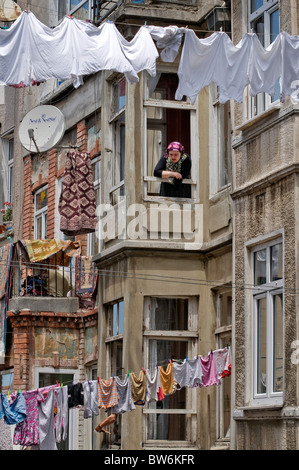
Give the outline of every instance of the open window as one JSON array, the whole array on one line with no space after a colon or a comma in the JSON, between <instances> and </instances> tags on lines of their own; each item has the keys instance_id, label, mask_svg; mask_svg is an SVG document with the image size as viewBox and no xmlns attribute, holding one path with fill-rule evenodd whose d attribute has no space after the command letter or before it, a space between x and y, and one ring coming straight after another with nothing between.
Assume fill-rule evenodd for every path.
<instances>
[{"instance_id":1,"label":"open window","mask_svg":"<svg viewBox=\"0 0 299 470\"><path fill-rule=\"evenodd\" d=\"M196 107L188 102L175 100L175 93L178 86L178 78L176 73L167 73L157 73L157 76L148 78L145 92L144 105L144 196L148 199L159 196L161 179L154 177L154 170L157 163L163 155L168 144L173 141L178 141L182 143L187 154L191 156L192 162L192 166L190 178L184 180L182 184L191 184L191 189L192 198L196 198L196 184L192 175L196 175L196 171L198 156L198 143L196 140L198 133L196 129Z\"/></svg>"}]
</instances>

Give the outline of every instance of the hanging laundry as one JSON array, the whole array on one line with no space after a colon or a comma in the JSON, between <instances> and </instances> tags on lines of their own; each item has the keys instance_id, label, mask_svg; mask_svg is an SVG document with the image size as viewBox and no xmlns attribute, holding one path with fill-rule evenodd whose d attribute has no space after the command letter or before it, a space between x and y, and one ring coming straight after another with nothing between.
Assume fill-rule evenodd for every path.
<instances>
[{"instance_id":1,"label":"hanging laundry","mask_svg":"<svg viewBox=\"0 0 299 470\"><path fill-rule=\"evenodd\" d=\"M94 308L96 301L97 286L98 276L98 270L95 263L92 260L92 256L83 256L76 258L76 270L75 274L76 294L79 298L79 308Z\"/></svg>"},{"instance_id":2,"label":"hanging laundry","mask_svg":"<svg viewBox=\"0 0 299 470\"><path fill-rule=\"evenodd\" d=\"M60 196L58 209L60 214L60 230L67 235L71 236L88 233L95 232L97 223L95 190L94 189L90 155L88 152L68 152L66 156L65 168L62 189Z\"/></svg>"},{"instance_id":3,"label":"hanging laundry","mask_svg":"<svg viewBox=\"0 0 299 470\"><path fill-rule=\"evenodd\" d=\"M161 383L162 393L163 391L164 396L171 394L174 392L174 386L173 388L174 383L173 372L173 365L174 364L170 363L167 365L166 372L163 368L163 366L159 366L160 379Z\"/></svg>"},{"instance_id":4,"label":"hanging laundry","mask_svg":"<svg viewBox=\"0 0 299 470\"><path fill-rule=\"evenodd\" d=\"M0 416L2 419L2 412L4 417L5 423L9 425L14 425L19 423L25 420L27 416L27 411L26 406L25 399L22 393L17 393L16 397L9 403L7 396L1 392Z\"/></svg>"},{"instance_id":5,"label":"hanging laundry","mask_svg":"<svg viewBox=\"0 0 299 470\"><path fill-rule=\"evenodd\" d=\"M196 357L197 358L191 359L184 359L183 363L179 363L173 360L173 376L174 380L179 384L180 388L185 387L193 387L202 385L202 377L203 373L200 359Z\"/></svg>"},{"instance_id":6,"label":"hanging laundry","mask_svg":"<svg viewBox=\"0 0 299 470\"><path fill-rule=\"evenodd\" d=\"M11 430L10 426L5 423L4 418L0 418L0 450L13 450L12 437Z\"/></svg>"},{"instance_id":7,"label":"hanging laundry","mask_svg":"<svg viewBox=\"0 0 299 470\"><path fill-rule=\"evenodd\" d=\"M280 101L284 102L286 97L287 96L291 96L293 103L299 103L299 88L298 84L299 70L299 62L298 58L299 52L299 36L291 36L285 32L280 32L281 44L282 68L280 83Z\"/></svg>"},{"instance_id":8,"label":"hanging laundry","mask_svg":"<svg viewBox=\"0 0 299 470\"><path fill-rule=\"evenodd\" d=\"M173 25L165 27L155 26L149 25L148 28L152 37L156 42L157 47L162 50L160 54L162 61L167 62L173 62L177 56L180 46L182 42L183 36L186 30L185 28L179 28Z\"/></svg>"},{"instance_id":9,"label":"hanging laundry","mask_svg":"<svg viewBox=\"0 0 299 470\"><path fill-rule=\"evenodd\" d=\"M122 414L126 412L129 412L136 409L133 400L132 395L131 382L130 377L126 376L122 382L119 377L115 376L116 383L118 396L118 405L111 407L111 414Z\"/></svg>"},{"instance_id":10,"label":"hanging laundry","mask_svg":"<svg viewBox=\"0 0 299 470\"><path fill-rule=\"evenodd\" d=\"M129 374L131 382L132 396L133 401L135 405L144 405L145 403L146 389L146 373L142 370L140 370L139 374L137 377L133 371Z\"/></svg>"},{"instance_id":11,"label":"hanging laundry","mask_svg":"<svg viewBox=\"0 0 299 470\"><path fill-rule=\"evenodd\" d=\"M83 383L84 401L84 418L90 418L94 415L98 415L99 414L98 403L98 395L97 382L96 380L92 380L90 381L86 381Z\"/></svg>"},{"instance_id":12,"label":"hanging laundry","mask_svg":"<svg viewBox=\"0 0 299 470\"><path fill-rule=\"evenodd\" d=\"M67 436L68 424L68 386L64 386L56 388L56 393L57 413L55 417L56 442L61 442L61 439L65 440ZM61 433L63 429L63 434Z\"/></svg>"},{"instance_id":13,"label":"hanging laundry","mask_svg":"<svg viewBox=\"0 0 299 470\"><path fill-rule=\"evenodd\" d=\"M115 377L111 377L111 378L107 380L103 379L99 380L97 384L98 396L98 407L101 408L105 409L110 408L117 405L119 400L117 390L116 382Z\"/></svg>"},{"instance_id":14,"label":"hanging laundry","mask_svg":"<svg viewBox=\"0 0 299 470\"><path fill-rule=\"evenodd\" d=\"M38 415L38 391L36 390L26 392L22 392L24 396L25 400L27 415L26 419L20 423L17 424L14 431L13 444L27 447L28 446L39 445L39 438Z\"/></svg>"},{"instance_id":15,"label":"hanging laundry","mask_svg":"<svg viewBox=\"0 0 299 470\"><path fill-rule=\"evenodd\" d=\"M231 375L231 352L230 348L226 347L228 348L219 349L214 351L216 366L218 377L220 379L225 377Z\"/></svg>"},{"instance_id":16,"label":"hanging laundry","mask_svg":"<svg viewBox=\"0 0 299 470\"><path fill-rule=\"evenodd\" d=\"M163 400L164 399L164 395L162 390L159 369L156 367L153 373L153 374L148 370L146 370L146 376L147 382L146 387L147 391L146 396L146 402L159 401Z\"/></svg>"},{"instance_id":17,"label":"hanging laundry","mask_svg":"<svg viewBox=\"0 0 299 470\"><path fill-rule=\"evenodd\" d=\"M153 41L150 31L147 27L143 26L140 28L131 41L127 41L120 33L114 25L113 26L115 29L115 34L117 35L119 44L124 55L132 65L133 68L136 74L137 73L145 69L151 77L156 76L156 61L159 56L159 54Z\"/></svg>"},{"instance_id":18,"label":"hanging laundry","mask_svg":"<svg viewBox=\"0 0 299 470\"><path fill-rule=\"evenodd\" d=\"M199 357L201 364L203 374L202 375L202 385L198 384L197 386L201 387L201 386L205 387L215 385L219 385L220 382L218 378L217 370L216 365L215 356L211 350L208 354L204 359L201 355Z\"/></svg>"},{"instance_id":19,"label":"hanging laundry","mask_svg":"<svg viewBox=\"0 0 299 470\"><path fill-rule=\"evenodd\" d=\"M68 407L71 408L82 408L84 404L84 398L83 385L80 381L78 383L70 385L68 385Z\"/></svg>"},{"instance_id":20,"label":"hanging laundry","mask_svg":"<svg viewBox=\"0 0 299 470\"><path fill-rule=\"evenodd\" d=\"M35 450L57 450L54 428L54 411L55 395L54 388L51 387L46 394L39 391L37 396L38 406L38 416L39 438L39 443L37 447L33 446L32 449Z\"/></svg>"}]
</instances>

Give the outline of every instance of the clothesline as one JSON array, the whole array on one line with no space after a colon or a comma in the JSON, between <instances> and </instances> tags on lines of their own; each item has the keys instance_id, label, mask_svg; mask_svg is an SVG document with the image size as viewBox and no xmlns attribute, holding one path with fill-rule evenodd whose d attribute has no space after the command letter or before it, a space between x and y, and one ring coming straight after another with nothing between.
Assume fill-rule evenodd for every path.
<instances>
[{"instance_id":1,"label":"clothesline","mask_svg":"<svg viewBox=\"0 0 299 470\"><path fill-rule=\"evenodd\" d=\"M215 32L209 38L199 39L194 31L174 26L161 27L157 26L141 26L131 41L127 41L117 29L114 23L107 22L98 27L90 23L67 16L59 25L52 29L44 25L30 11L24 11L8 30L0 30L0 84L18 87L30 86L54 78L61 80L72 79L74 87L82 86L84 76L103 70L117 71L124 74L130 84L139 81L138 73L143 70L147 71L151 77L156 77L156 62L159 56L164 62L174 62L184 37L184 42L178 70L179 85L174 99L180 100L186 95L193 104L201 89L212 83L218 84L220 103L231 99L242 102L245 87L249 86L252 97L263 92L274 95L276 82L280 78L280 100L284 101L286 96L294 95L294 99L298 99L295 82L299 77L299 36L293 36L281 31L271 45L264 49L256 33L247 33L237 45L233 44L226 32Z\"/></svg>"},{"instance_id":2,"label":"clothesline","mask_svg":"<svg viewBox=\"0 0 299 470\"><path fill-rule=\"evenodd\" d=\"M135 410L138 405L143 406L151 402L163 401L168 396L185 387L192 388L220 385L221 379L231 374L231 366L230 347L225 348L211 351L205 358L199 355L190 360L187 356L181 363L169 361L166 370L161 366L157 366L153 373L148 369L141 369L138 376L133 372L127 372L127 376L122 380L117 376L113 376L108 379L86 380L68 385L56 384L24 392L18 390L12 394L10 402L5 394L0 393L0 435L6 432L5 426L15 425L13 440L14 444L42 450L57 450L57 444L67 437L68 429L68 414L70 409L84 408L84 420L99 415L99 409L109 410L114 415L121 414Z\"/></svg>"}]
</instances>

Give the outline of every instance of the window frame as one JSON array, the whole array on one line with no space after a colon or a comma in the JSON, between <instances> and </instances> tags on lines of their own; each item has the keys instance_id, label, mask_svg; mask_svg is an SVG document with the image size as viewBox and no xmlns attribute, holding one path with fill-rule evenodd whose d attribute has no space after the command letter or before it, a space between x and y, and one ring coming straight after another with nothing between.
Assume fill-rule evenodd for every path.
<instances>
[{"instance_id":1,"label":"window frame","mask_svg":"<svg viewBox=\"0 0 299 470\"><path fill-rule=\"evenodd\" d=\"M124 76L118 77L113 80L111 84L111 113L109 121L109 125L113 125L113 153L115 158L112 159L112 186L109 192L111 204L114 205L119 203L124 199L125 189L125 148L126 126L126 116L127 84L125 81L125 97L123 102L119 100L116 102L120 95L117 94L117 89L120 89L122 82L126 80Z\"/></svg>"},{"instance_id":2,"label":"window frame","mask_svg":"<svg viewBox=\"0 0 299 470\"><path fill-rule=\"evenodd\" d=\"M162 99L154 99L149 96L149 82L148 77L144 72L143 77L144 86L143 105L143 148L142 152L143 156L143 197L144 201L160 202L168 199L158 194L156 195L148 195L148 182L161 182L161 179L148 174L148 155L147 151L148 139L148 130L153 129L147 122L152 118L148 118L148 110L152 108L157 108L162 110L162 114L165 109L190 110L190 156L194 155L198 155L199 147L198 125L197 124L198 120L197 99L193 105L189 101L185 101ZM199 202L199 192L198 183L195 177L198 173L198 162L199 158L193 158L192 161L191 174L191 178L182 184L191 184L191 198L171 198L171 201L178 201ZM174 74L177 72L169 68L157 70L157 74L166 73ZM163 155L161 154L159 158Z\"/></svg>"},{"instance_id":3,"label":"window frame","mask_svg":"<svg viewBox=\"0 0 299 470\"><path fill-rule=\"evenodd\" d=\"M42 191L47 190L48 192L48 185L46 185L38 189L34 194L34 239L37 240L37 222L40 218L41 222L41 233L42 237L38 239L46 239L47 237L47 221L48 209L48 205L42 208L37 210L36 207L36 199L39 193L40 194Z\"/></svg>"},{"instance_id":4,"label":"window frame","mask_svg":"<svg viewBox=\"0 0 299 470\"><path fill-rule=\"evenodd\" d=\"M94 173L99 176L98 179L94 179L93 183L94 187L95 193L98 197L96 201L96 210L98 217L99 221L99 215L98 213L100 209L101 199L101 153L94 157L91 161L91 167L95 166L99 169ZM93 256L101 252L101 245L99 235L99 228L97 228L97 232L89 233L87 239L87 252L89 256ZM95 254L94 249L97 244L97 253ZM99 240L96 242L96 238Z\"/></svg>"},{"instance_id":5,"label":"window frame","mask_svg":"<svg viewBox=\"0 0 299 470\"><path fill-rule=\"evenodd\" d=\"M284 279L284 245L282 236L277 236L252 247L250 255L252 291L251 293L252 301L251 310L252 308L251 329L252 333L251 344L251 359L252 363L251 368L251 404L259 406L268 405L283 405L284 385L282 391L277 392L273 391L273 379L274 375L273 354L274 339L273 336L273 308L275 295L282 295L282 349L284 352L284 299L283 295ZM258 393L258 385L257 381L258 365L258 303L261 299L265 299L266 303L266 375L267 385L265 393ZM270 251L271 247L281 243L282 247L282 278L270 282ZM254 256L256 252L266 248L266 283L255 285L255 277ZM284 384L284 371L283 369L282 378ZM284 364L284 353L283 351L282 363Z\"/></svg>"},{"instance_id":6,"label":"window frame","mask_svg":"<svg viewBox=\"0 0 299 470\"><path fill-rule=\"evenodd\" d=\"M197 353L198 341L198 306L199 298L196 296L166 296L155 295L144 297L144 319L143 342L143 362L146 368L150 369L150 340L182 341L187 343L187 351L188 357L195 357ZM164 413L167 415L190 415L190 419L186 421L186 431L185 440L158 440L148 438L148 417L152 414L156 415L161 414L161 409L155 408L150 408L147 403L142 409L143 417L143 439L144 447L153 445L157 448L165 446L178 448L190 445L196 441L197 429L197 398L196 387L190 388L184 388L186 395L186 409L165 409ZM188 330L150 330L150 303L152 298L171 299L188 299L188 318L187 320Z\"/></svg>"},{"instance_id":7,"label":"window frame","mask_svg":"<svg viewBox=\"0 0 299 470\"><path fill-rule=\"evenodd\" d=\"M76 7L71 8L72 0L63 0L61 1L65 2L67 12L66 10L66 14L60 17L58 16L58 21L61 21L65 15L68 15L76 17L74 14L87 3L89 4L88 13L88 19L93 19L92 14L92 0L81 0L78 5L74 6ZM58 0L57 5L57 15L60 15L59 14L59 0Z\"/></svg>"},{"instance_id":8,"label":"window frame","mask_svg":"<svg viewBox=\"0 0 299 470\"><path fill-rule=\"evenodd\" d=\"M67 437L68 443L68 450L78 450L78 435L79 413L79 408L73 408L70 413L69 410L68 429ZM56 369L53 367L35 367L35 378L36 388L40 387L39 386L39 382L40 374L50 374L54 376L61 375L59 374L73 375L73 383L77 383L79 380L79 374L78 369L70 369L62 368ZM56 382L56 379L53 380L53 386ZM62 384L65 385L71 385L69 384Z\"/></svg>"},{"instance_id":9,"label":"window frame","mask_svg":"<svg viewBox=\"0 0 299 470\"><path fill-rule=\"evenodd\" d=\"M119 373L119 371L115 370L115 363L112 363L111 348L117 347L117 342L122 342L122 349L123 347L123 340L124 336L123 331L119 332L119 305L122 304L123 312L123 322L124 320L124 299L122 298L110 303L105 306L107 323L106 324L106 335L105 339L106 349L106 355L107 359L106 364L106 375L110 377L111 374L118 375L124 375ZM113 314L114 306L117 306L117 334L113 334ZM122 353L122 362L121 367L123 371L123 351Z\"/></svg>"},{"instance_id":10,"label":"window frame","mask_svg":"<svg viewBox=\"0 0 299 470\"><path fill-rule=\"evenodd\" d=\"M230 187L232 180L232 160L231 133L232 129L231 122L231 114L230 102L221 104L219 100L219 91L216 84L211 84L210 89L211 112L210 115L210 129L215 129L215 132L209 134L210 164L210 169L209 173L210 185L210 197ZM227 159L223 158L223 140L225 140L225 133L227 131L228 135L226 148L229 153L227 153ZM227 168L226 182L222 185L221 180L223 173L223 168ZM223 115L227 111L227 129L225 129ZM225 107L229 107L228 111Z\"/></svg>"},{"instance_id":11,"label":"window frame","mask_svg":"<svg viewBox=\"0 0 299 470\"><path fill-rule=\"evenodd\" d=\"M9 131L9 133L1 137L3 152L3 157L2 166L4 175L3 182L4 201L6 202L13 203L13 196L14 190L13 185L14 157L14 134Z\"/></svg>"},{"instance_id":12,"label":"window frame","mask_svg":"<svg viewBox=\"0 0 299 470\"><path fill-rule=\"evenodd\" d=\"M232 347L232 309L233 305L232 298L232 287L222 286L213 289L216 313L216 327L215 331L216 343L216 348L221 349L227 346ZM226 407L224 392L225 394L225 385L229 384L231 393L231 381L230 377L225 377L217 388L216 401L216 438L218 442L230 442L230 423L228 428L225 433L225 405ZM225 322L222 313L226 310L226 320L230 319L231 323ZM230 308L230 315L228 315L228 305ZM223 302L224 298L227 301L225 306ZM230 409L231 407L231 401L232 397L230 394Z\"/></svg>"}]
</instances>

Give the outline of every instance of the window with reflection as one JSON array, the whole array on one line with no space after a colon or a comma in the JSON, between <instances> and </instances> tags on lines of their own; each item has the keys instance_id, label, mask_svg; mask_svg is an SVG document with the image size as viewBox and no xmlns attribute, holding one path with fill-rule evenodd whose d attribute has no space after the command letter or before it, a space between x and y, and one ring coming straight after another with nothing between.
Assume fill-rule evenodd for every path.
<instances>
[{"instance_id":1,"label":"window with reflection","mask_svg":"<svg viewBox=\"0 0 299 470\"><path fill-rule=\"evenodd\" d=\"M34 239L43 239L47 238L47 224L48 202L48 188L46 185L36 192L34 198Z\"/></svg>"},{"instance_id":2,"label":"window with reflection","mask_svg":"<svg viewBox=\"0 0 299 470\"><path fill-rule=\"evenodd\" d=\"M195 357L197 350L198 299L193 297L189 298L179 297L153 297L145 298L144 305L144 359L145 367L153 374L157 367L162 366L165 372L170 361L181 361L187 357ZM165 445L166 441L179 444L183 441L194 441L196 430L196 390L184 387L172 394L167 395L163 400L150 402L144 407L144 439L148 444L155 440L156 445Z\"/></svg>"},{"instance_id":3,"label":"window with reflection","mask_svg":"<svg viewBox=\"0 0 299 470\"><path fill-rule=\"evenodd\" d=\"M272 242L260 248L253 249L253 278L254 282L253 291L253 308L254 312L253 321L254 356L253 361L253 373L254 377L253 390L253 398L258 399L272 400L282 395L283 389L283 323L284 319L283 306L283 248L282 241L272 241Z\"/></svg>"},{"instance_id":4,"label":"window with reflection","mask_svg":"<svg viewBox=\"0 0 299 470\"><path fill-rule=\"evenodd\" d=\"M249 0L249 30L256 33L263 47L268 47L276 38L280 32L280 23L279 2L275 0ZM251 118L259 114L266 110L271 104L279 99L280 87L278 78L275 88L275 92L273 96L263 93L261 93L256 96L251 98Z\"/></svg>"}]
</instances>

